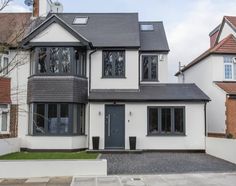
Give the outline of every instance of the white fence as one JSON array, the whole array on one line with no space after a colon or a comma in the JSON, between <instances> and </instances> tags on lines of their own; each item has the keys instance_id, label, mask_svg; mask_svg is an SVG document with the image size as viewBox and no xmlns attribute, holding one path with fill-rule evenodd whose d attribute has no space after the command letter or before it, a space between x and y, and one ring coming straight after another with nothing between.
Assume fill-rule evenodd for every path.
<instances>
[{"instance_id":1,"label":"white fence","mask_svg":"<svg viewBox=\"0 0 236 186\"><path fill-rule=\"evenodd\" d=\"M0 155L3 155L11 153L20 151L20 142L19 138L11 138L7 139L0 139Z\"/></svg>"},{"instance_id":2,"label":"white fence","mask_svg":"<svg viewBox=\"0 0 236 186\"><path fill-rule=\"evenodd\" d=\"M221 138L207 137L206 140L206 153L213 156L220 158L225 160L236 164L236 139L229 139Z\"/></svg>"},{"instance_id":3,"label":"white fence","mask_svg":"<svg viewBox=\"0 0 236 186\"><path fill-rule=\"evenodd\" d=\"M39 177L43 177L64 176L106 176L107 174L107 160L35 160L19 161L15 161L11 160L13 161L0 161L0 178L18 178Z\"/></svg>"}]
</instances>

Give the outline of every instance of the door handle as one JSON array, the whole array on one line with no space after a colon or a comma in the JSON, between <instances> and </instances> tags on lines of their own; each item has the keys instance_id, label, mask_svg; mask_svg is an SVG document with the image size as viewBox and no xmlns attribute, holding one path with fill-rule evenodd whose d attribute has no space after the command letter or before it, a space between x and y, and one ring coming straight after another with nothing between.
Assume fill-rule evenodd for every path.
<instances>
[{"instance_id":1,"label":"door handle","mask_svg":"<svg viewBox=\"0 0 236 186\"><path fill-rule=\"evenodd\" d=\"M111 125L110 121L111 123L111 118L109 113L108 116L108 137L110 137L111 133L111 128L110 123Z\"/></svg>"}]
</instances>

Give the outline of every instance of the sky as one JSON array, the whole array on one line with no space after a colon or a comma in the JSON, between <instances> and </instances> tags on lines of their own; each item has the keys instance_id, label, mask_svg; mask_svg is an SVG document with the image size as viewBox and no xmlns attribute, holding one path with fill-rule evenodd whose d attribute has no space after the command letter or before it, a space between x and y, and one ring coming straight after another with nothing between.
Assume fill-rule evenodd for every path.
<instances>
[{"instance_id":1,"label":"sky","mask_svg":"<svg viewBox=\"0 0 236 186\"><path fill-rule=\"evenodd\" d=\"M179 61L183 65L187 64L197 57L203 52L208 49L210 44L209 39L209 34L215 27L221 23L224 15L229 15L236 16L236 0L161 0L88 0L58 0L64 5L64 12L138 12L140 21L163 21L165 28L168 42L170 48L170 52L168 56L169 60L169 68L168 73L170 82L175 82L177 81L174 75L178 70ZM15 0L3 11L12 12L21 12L28 11L31 9L24 5L24 0Z\"/></svg>"}]
</instances>

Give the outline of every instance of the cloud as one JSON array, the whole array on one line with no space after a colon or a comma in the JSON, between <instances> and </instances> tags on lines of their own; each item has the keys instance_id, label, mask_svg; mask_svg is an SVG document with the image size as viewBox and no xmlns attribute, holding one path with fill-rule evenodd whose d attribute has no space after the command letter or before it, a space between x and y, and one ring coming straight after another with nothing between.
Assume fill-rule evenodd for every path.
<instances>
[{"instance_id":1,"label":"cloud","mask_svg":"<svg viewBox=\"0 0 236 186\"><path fill-rule=\"evenodd\" d=\"M182 64L187 64L197 57L203 52L209 48L210 44L208 33L212 30L219 24L220 24L222 20L224 15L235 15L236 9L236 2L226 3L222 1L204 0L200 0L195 4L193 9L189 11L188 15L184 18L181 22L177 23L175 27L170 28L168 38L171 51L169 55L169 81L176 81L176 78L173 76L178 69L178 64L179 60Z\"/></svg>"},{"instance_id":2,"label":"cloud","mask_svg":"<svg viewBox=\"0 0 236 186\"><path fill-rule=\"evenodd\" d=\"M8 6L7 6L1 11L4 12L29 12L29 9L24 6L13 1L9 3Z\"/></svg>"}]
</instances>

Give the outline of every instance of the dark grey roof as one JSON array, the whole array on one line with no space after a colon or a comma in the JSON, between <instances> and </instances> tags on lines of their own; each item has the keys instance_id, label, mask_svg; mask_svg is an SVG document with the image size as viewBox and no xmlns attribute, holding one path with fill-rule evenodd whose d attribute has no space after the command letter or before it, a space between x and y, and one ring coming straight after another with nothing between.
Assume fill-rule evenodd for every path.
<instances>
[{"instance_id":1,"label":"dark grey roof","mask_svg":"<svg viewBox=\"0 0 236 186\"><path fill-rule=\"evenodd\" d=\"M138 13L61 13L56 15L60 18L80 34L92 43L94 47L140 47L139 25L138 22ZM88 17L87 25L77 25L73 24L74 18L76 17Z\"/></svg>"},{"instance_id":2,"label":"dark grey roof","mask_svg":"<svg viewBox=\"0 0 236 186\"><path fill-rule=\"evenodd\" d=\"M94 90L90 93L89 98L90 101L210 101L210 98L200 89L194 84L158 84L156 85L142 85L140 86L140 90L131 90L127 91L123 90L124 91L116 90Z\"/></svg>"},{"instance_id":3,"label":"dark grey roof","mask_svg":"<svg viewBox=\"0 0 236 186\"><path fill-rule=\"evenodd\" d=\"M165 32L164 27L162 22L141 22L139 23L140 25L145 24L152 24L154 28L154 30L152 31L142 31L140 28L140 34L141 50L144 51L149 51L153 50L160 51L169 51L169 48Z\"/></svg>"}]
</instances>

